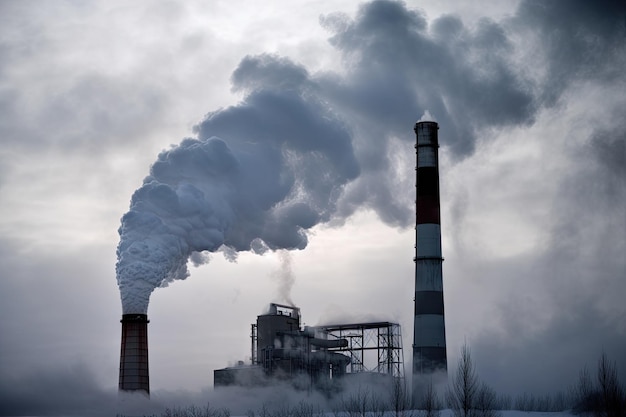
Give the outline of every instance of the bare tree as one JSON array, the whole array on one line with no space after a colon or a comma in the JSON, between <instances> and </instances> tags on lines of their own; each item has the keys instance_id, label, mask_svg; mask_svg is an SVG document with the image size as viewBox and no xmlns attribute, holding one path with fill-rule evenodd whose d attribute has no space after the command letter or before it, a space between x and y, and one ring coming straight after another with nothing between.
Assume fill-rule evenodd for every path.
<instances>
[{"instance_id":1,"label":"bare tree","mask_svg":"<svg viewBox=\"0 0 626 417\"><path fill-rule=\"evenodd\" d=\"M371 409L371 400L372 394L368 388L363 389L360 385L357 391L352 393L348 398L342 397L341 402L341 407L348 417L365 417L367 412Z\"/></svg>"},{"instance_id":2,"label":"bare tree","mask_svg":"<svg viewBox=\"0 0 626 417\"><path fill-rule=\"evenodd\" d=\"M500 394L499 393L497 403L498 401L498 408L501 410L508 410L512 409L513 402L512 397L508 394Z\"/></svg>"},{"instance_id":3,"label":"bare tree","mask_svg":"<svg viewBox=\"0 0 626 417\"><path fill-rule=\"evenodd\" d=\"M609 361L605 353L603 353L598 363L597 378L597 386L594 385L587 369L585 368L581 371L577 385L572 390L573 412L577 414L591 414L597 417L622 417L626 416L626 394L624 388L618 379L616 368L614 363Z\"/></svg>"},{"instance_id":4,"label":"bare tree","mask_svg":"<svg viewBox=\"0 0 626 417\"><path fill-rule=\"evenodd\" d=\"M448 407L451 408L456 417L470 417L479 387L479 384L471 357L469 347L465 344L462 348L461 353L456 372L452 380L452 384L447 391L446 396Z\"/></svg>"},{"instance_id":5,"label":"bare tree","mask_svg":"<svg viewBox=\"0 0 626 417\"><path fill-rule=\"evenodd\" d=\"M404 416L411 405L410 402L410 397L407 392L406 386L404 380L400 378L394 378L392 383L390 387L389 398L389 409L393 412L395 417L400 417Z\"/></svg>"},{"instance_id":6,"label":"bare tree","mask_svg":"<svg viewBox=\"0 0 626 417\"><path fill-rule=\"evenodd\" d=\"M419 417L440 417L441 413L442 405L438 395L431 381L426 387L423 395L421 396L416 405L420 412Z\"/></svg>"},{"instance_id":7,"label":"bare tree","mask_svg":"<svg viewBox=\"0 0 626 417\"><path fill-rule=\"evenodd\" d=\"M560 391L554 394L553 405L553 409L547 411L554 411L554 412L567 410L569 406L569 403L564 392Z\"/></svg>"},{"instance_id":8,"label":"bare tree","mask_svg":"<svg viewBox=\"0 0 626 417\"><path fill-rule=\"evenodd\" d=\"M578 382L572 389L572 397L573 407L572 411L576 414L582 414L593 413L598 407L598 396L587 368L585 367L580 372Z\"/></svg>"},{"instance_id":9,"label":"bare tree","mask_svg":"<svg viewBox=\"0 0 626 417\"><path fill-rule=\"evenodd\" d=\"M496 392L483 382L477 392L473 408L472 415L476 417L498 417L500 414L498 410L498 400Z\"/></svg>"},{"instance_id":10,"label":"bare tree","mask_svg":"<svg viewBox=\"0 0 626 417\"><path fill-rule=\"evenodd\" d=\"M292 417L314 417L319 414L319 410L316 412L315 406L311 404L302 400L300 402L292 407L289 415Z\"/></svg>"},{"instance_id":11,"label":"bare tree","mask_svg":"<svg viewBox=\"0 0 626 417\"><path fill-rule=\"evenodd\" d=\"M161 416L164 417L230 417L230 410L223 408L216 409L211 407L207 404L205 407L201 407L193 405L188 406L183 408L179 407L171 409L167 408Z\"/></svg>"},{"instance_id":12,"label":"bare tree","mask_svg":"<svg viewBox=\"0 0 626 417\"><path fill-rule=\"evenodd\" d=\"M370 417L384 417L388 408L387 402L379 395L374 392L371 397L369 407L370 411L367 415Z\"/></svg>"},{"instance_id":13,"label":"bare tree","mask_svg":"<svg viewBox=\"0 0 626 417\"><path fill-rule=\"evenodd\" d=\"M598 412L598 417L620 417L624 416L626 401L624 389L618 379L615 363L609 361L605 353L603 353L599 361L597 378L598 380L598 399L599 403Z\"/></svg>"}]
</instances>

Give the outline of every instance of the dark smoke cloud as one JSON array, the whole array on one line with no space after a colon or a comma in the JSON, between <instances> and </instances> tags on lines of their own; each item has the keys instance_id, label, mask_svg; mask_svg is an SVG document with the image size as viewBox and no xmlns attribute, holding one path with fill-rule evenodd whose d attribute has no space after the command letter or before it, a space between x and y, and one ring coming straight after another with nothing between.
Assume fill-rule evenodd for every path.
<instances>
[{"instance_id":1,"label":"dark smoke cloud","mask_svg":"<svg viewBox=\"0 0 626 417\"><path fill-rule=\"evenodd\" d=\"M594 160L598 162L598 170L597 174L602 180L600 183L605 193L602 197L610 199L617 198L618 202L620 197L624 195L624 191L626 174L626 121L617 114L613 114L609 117L616 119L617 123L607 128L601 129L597 129L594 133L586 150L591 154Z\"/></svg>"},{"instance_id":2,"label":"dark smoke cloud","mask_svg":"<svg viewBox=\"0 0 626 417\"><path fill-rule=\"evenodd\" d=\"M198 139L185 139L181 144L161 153L141 188L134 193L130 210L122 219L118 252L117 274L125 312L146 312L150 293L157 287L166 285L169 281L188 277L187 261L192 252L215 251L224 246L238 251L274 249L303 249L307 243L305 230L330 219L343 187L358 175L359 169L353 153L350 133L334 114L302 82L306 71L287 60L262 56L244 60L233 76L235 89L245 89L247 93L243 103L209 114L197 128ZM270 84L262 89L255 86L259 77Z\"/></svg>"},{"instance_id":3,"label":"dark smoke cloud","mask_svg":"<svg viewBox=\"0 0 626 417\"><path fill-rule=\"evenodd\" d=\"M526 79L511 66L514 49L499 23L484 19L474 28L466 27L457 16L444 16L435 20L429 28L423 15L407 9L401 2L375 1L363 5L354 21L342 16L330 15L321 20L333 33L330 42L341 50L350 72L339 90L330 87L328 94L348 109L354 109L362 122L377 125L376 133L383 137L391 136L406 138L406 120L415 120L428 109L446 129L446 143L458 156L466 155L472 152L477 131L486 127L501 126L527 122L532 118L535 110L534 100Z\"/></svg>"},{"instance_id":4,"label":"dark smoke cloud","mask_svg":"<svg viewBox=\"0 0 626 417\"><path fill-rule=\"evenodd\" d=\"M261 137L273 129L286 129L297 118L285 111L285 107L299 108L285 100L297 91L328 106L348 125L354 150L329 135L325 136L334 147L329 148L322 137L302 137L302 143L317 143L336 159L338 165L352 169L353 164L351 158L355 157L360 167L359 177L345 175L352 180L340 197L335 211L337 223L362 207L372 208L390 225L405 227L412 222L411 198L404 191L404 183L392 174L400 158L410 157L410 151L399 155L393 144L398 139L410 150L411 135L406 134L407 127L428 109L446 129L445 145L457 156L466 156L472 152L477 133L485 129L531 122L536 110L535 100L531 93L531 82L515 71L511 61L515 51L503 28L495 22L483 19L476 28L466 28L458 17L446 16L435 21L430 29L424 16L399 2L377 1L363 5L354 19L338 14L323 16L320 21L332 34L330 41L342 54L346 74L324 73L310 74L306 69L284 58L265 55L244 58L232 76L233 90L246 93L246 97L241 105L217 112L199 126L199 137ZM316 178L303 184L309 186L320 186ZM256 127L259 116L266 120L260 129ZM310 178L314 172L302 172L302 178Z\"/></svg>"},{"instance_id":5,"label":"dark smoke cloud","mask_svg":"<svg viewBox=\"0 0 626 417\"><path fill-rule=\"evenodd\" d=\"M424 15L409 9L401 2L375 1L362 5L354 19L338 14L324 16L321 21L332 34L330 42L341 51L347 74L343 77L321 75L319 81L320 91L354 123L355 146L361 167L361 176L348 187L339 205L342 215L347 216L360 206L374 209L382 220L391 225L405 227L413 223L412 197L405 192L410 183L391 175L399 164L412 165L412 136L406 132L422 114L428 110L446 131L442 135L442 145L457 159L472 155L479 133L509 126L532 123L537 110L537 102L533 94L533 83L521 72L516 71L513 61L516 51L504 28L498 23L485 18L474 27L467 27L457 16L443 16L428 24ZM397 139L403 145L400 152L392 146Z\"/></svg>"},{"instance_id":6,"label":"dark smoke cloud","mask_svg":"<svg viewBox=\"0 0 626 417\"><path fill-rule=\"evenodd\" d=\"M622 69L626 63L624 40L626 36L626 5L621 0L605 0L589 2L579 0L573 1L561 0L546 2L535 0L526 0L521 3L516 15L511 23L524 36L533 39L533 47L538 49L543 56L541 60L547 67L545 77L541 80L538 98L541 102L551 105L557 102L567 87L585 80L594 80L599 82L623 84L624 80Z\"/></svg>"},{"instance_id":7,"label":"dark smoke cloud","mask_svg":"<svg viewBox=\"0 0 626 417\"><path fill-rule=\"evenodd\" d=\"M121 221L117 271L125 310L146 310L149 294L154 288L187 276L187 260L194 252L215 251L226 246L232 250L302 249L307 245L306 230L320 223L335 221L337 225L361 207L373 208L382 220L391 225L404 227L412 223L411 197L405 192L407 175L394 176L397 164L407 163L409 152L398 152L393 141L400 141L409 150L413 135L406 135L407 125L429 110L446 130L443 143L457 159L471 155L480 134L533 123L539 110L552 103L575 80L605 81L618 79L614 66L624 59L623 47L616 41L622 32L619 17L623 8L611 2L609 9L593 8L593 12L575 14L581 25L554 16L573 16L562 1L543 6L536 2L522 2L517 15L500 23L485 18L469 28L457 16L441 16L429 26L424 15L399 2L379 0L362 5L354 19L338 14L323 16L320 21L331 33L330 42L341 52L346 74L309 73L306 68L286 58L267 54L245 57L231 76L233 90L244 95L241 103L210 113L195 129L197 135L160 154L143 186L134 193L130 210ZM542 49L549 62L545 77L527 76L527 67L520 66L516 38L531 31L542 33L556 27ZM134 307L128 305L132 297L138 302ZM582 28L574 34L573 27Z\"/></svg>"}]
</instances>

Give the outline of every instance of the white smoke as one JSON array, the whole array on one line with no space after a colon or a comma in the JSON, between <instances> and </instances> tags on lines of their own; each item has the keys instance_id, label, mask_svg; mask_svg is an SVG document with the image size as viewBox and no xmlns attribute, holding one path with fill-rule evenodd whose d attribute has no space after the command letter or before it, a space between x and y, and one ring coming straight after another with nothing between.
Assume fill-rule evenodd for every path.
<instances>
[{"instance_id":1,"label":"white smoke","mask_svg":"<svg viewBox=\"0 0 626 417\"><path fill-rule=\"evenodd\" d=\"M273 272L272 277L277 281L278 287L277 286L279 301L286 304L286 305L295 306L295 305L291 297L291 291L295 282L295 277L292 266L292 257L289 251L285 250L279 250L278 254L280 262L279 268Z\"/></svg>"},{"instance_id":2,"label":"white smoke","mask_svg":"<svg viewBox=\"0 0 626 417\"><path fill-rule=\"evenodd\" d=\"M437 121L431 114L428 109L426 109L423 114L418 121L418 123L420 122L424 122L428 121L435 122Z\"/></svg>"},{"instance_id":3,"label":"white smoke","mask_svg":"<svg viewBox=\"0 0 626 417\"><path fill-rule=\"evenodd\" d=\"M247 103L211 114L197 127L199 138L188 138L160 154L140 188L133 194L128 212L122 217L116 269L124 313L147 313L150 294L156 288L165 286L173 280L184 279L189 275L187 264L189 260L195 265L207 263L210 252L221 251L228 260L236 261L238 251L250 251L262 254L267 250L290 249L303 249L307 244L306 230L331 218L343 186L358 175L359 169L352 150L351 137L343 125L322 105L303 91L255 92L248 94ZM289 300L289 275L281 274L281 291ZM282 253L283 265L289 265L289 258ZM206 132L217 132L226 139L221 139Z\"/></svg>"}]
</instances>

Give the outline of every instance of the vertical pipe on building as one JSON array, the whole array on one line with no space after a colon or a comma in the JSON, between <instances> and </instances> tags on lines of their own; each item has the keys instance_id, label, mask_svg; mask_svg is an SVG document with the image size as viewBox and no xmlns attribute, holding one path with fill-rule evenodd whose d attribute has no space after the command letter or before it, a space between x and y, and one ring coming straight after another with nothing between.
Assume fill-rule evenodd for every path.
<instances>
[{"instance_id":1,"label":"vertical pipe on building","mask_svg":"<svg viewBox=\"0 0 626 417\"><path fill-rule=\"evenodd\" d=\"M124 314L121 321L122 327L119 379L119 391L141 391L149 395L148 341L147 328L149 321L146 314Z\"/></svg>"},{"instance_id":2,"label":"vertical pipe on building","mask_svg":"<svg viewBox=\"0 0 626 417\"><path fill-rule=\"evenodd\" d=\"M436 122L419 122L415 125L416 141L416 228L415 279L415 301L413 356L413 370L414 384L422 376L431 376L436 372L447 372L447 366L442 273L442 259L440 225L440 204L438 158L438 126Z\"/></svg>"}]
</instances>

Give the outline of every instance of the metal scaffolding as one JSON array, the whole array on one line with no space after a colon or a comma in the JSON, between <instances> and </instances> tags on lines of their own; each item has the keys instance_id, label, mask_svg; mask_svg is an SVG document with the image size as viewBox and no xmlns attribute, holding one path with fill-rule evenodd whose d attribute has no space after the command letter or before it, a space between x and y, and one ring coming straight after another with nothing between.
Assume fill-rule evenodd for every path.
<instances>
[{"instance_id":1,"label":"metal scaffolding","mask_svg":"<svg viewBox=\"0 0 626 417\"><path fill-rule=\"evenodd\" d=\"M335 352L345 352L350 358L349 373L372 372L389 375L396 378L404 379L404 363L402 343L401 327L398 323L384 322L372 322L368 323L343 324L316 326L316 328L327 333L329 339L348 339L348 346L330 349Z\"/></svg>"}]
</instances>

